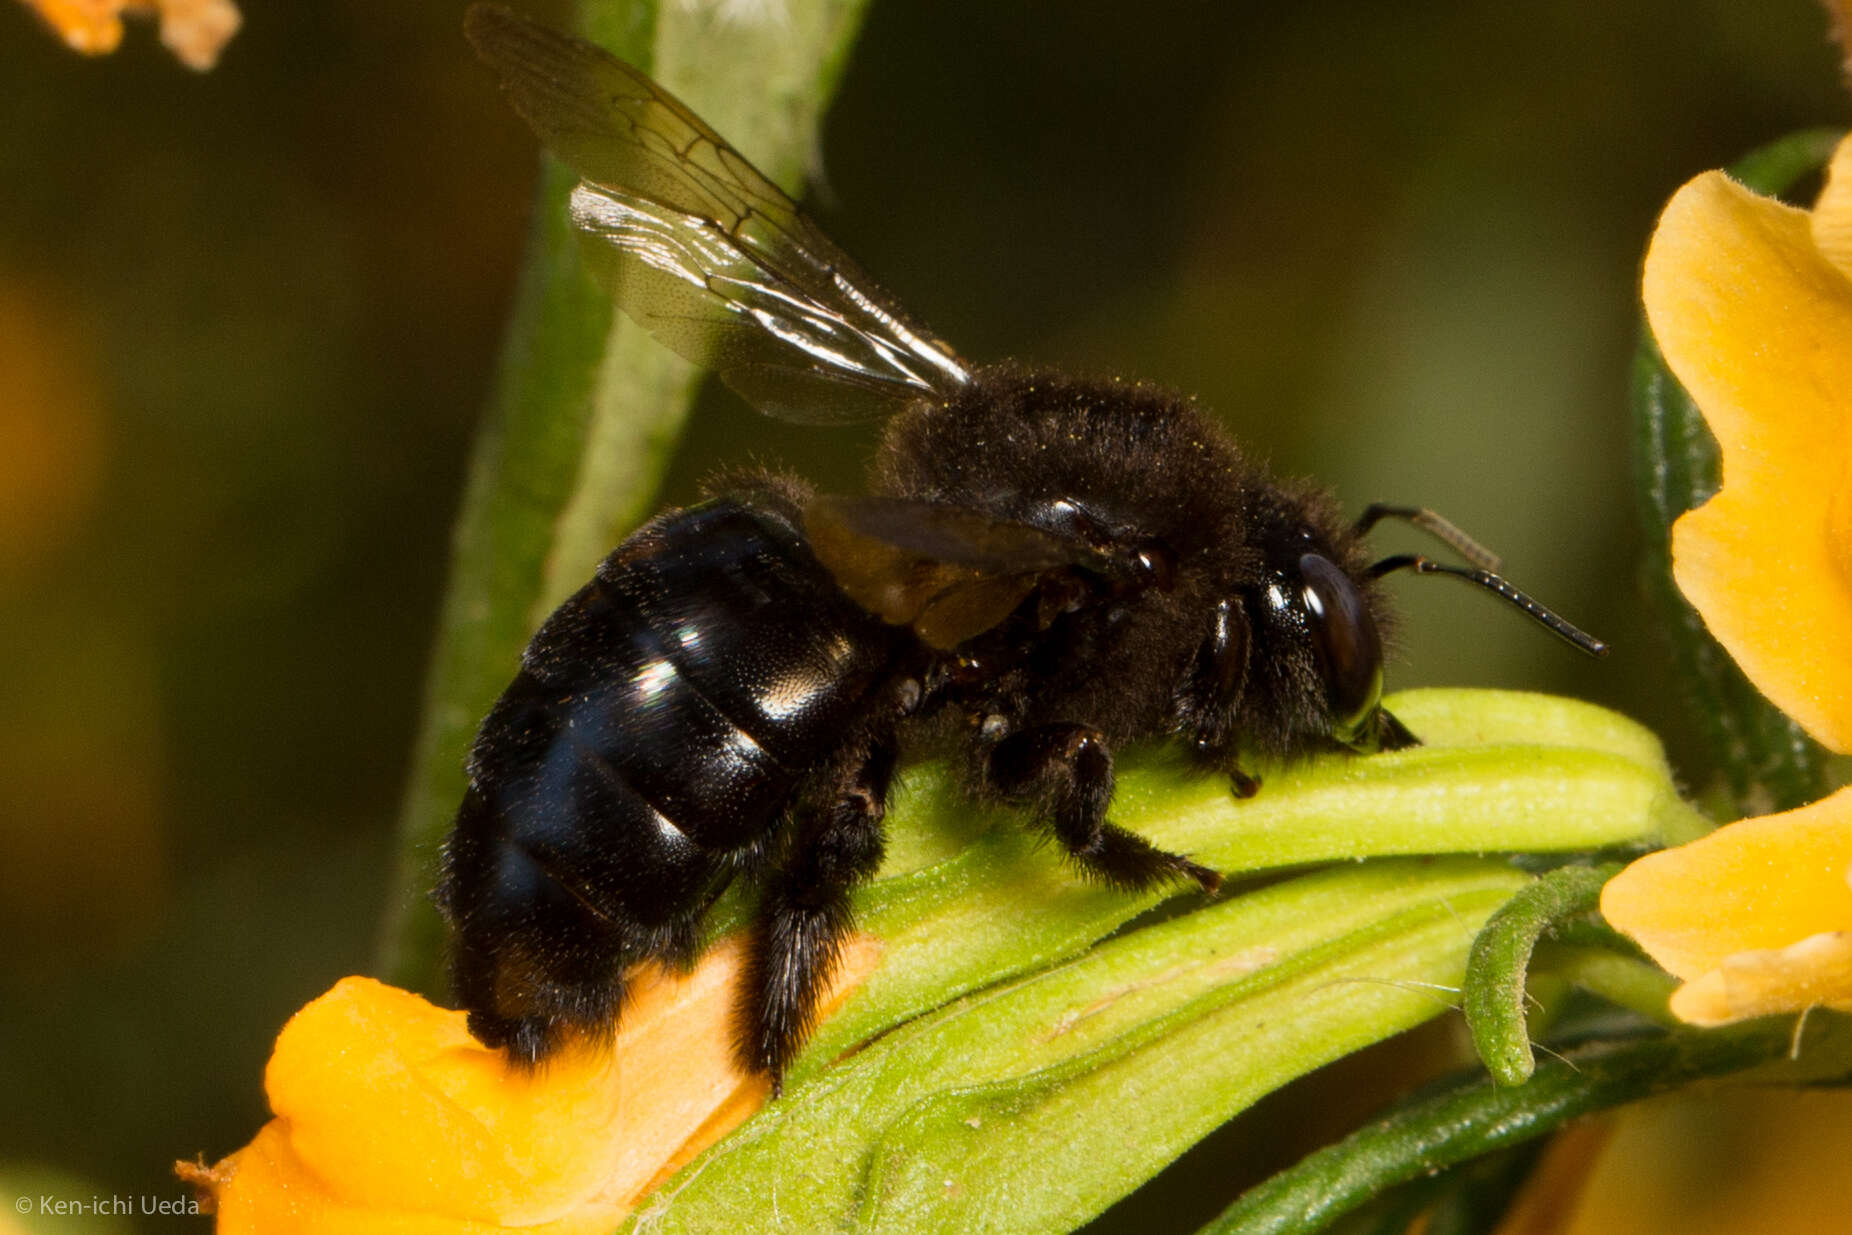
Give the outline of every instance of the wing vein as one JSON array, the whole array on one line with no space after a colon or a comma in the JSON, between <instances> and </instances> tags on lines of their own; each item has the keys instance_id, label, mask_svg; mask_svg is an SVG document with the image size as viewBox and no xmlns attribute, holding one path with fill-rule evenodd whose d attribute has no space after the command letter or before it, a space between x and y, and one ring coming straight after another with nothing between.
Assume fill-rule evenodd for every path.
<instances>
[{"instance_id":1,"label":"wing vein","mask_svg":"<svg viewBox=\"0 0 1852 1235\"><path fill-rule=\"evenodd\" d=\"M593 250L592 265L610 287L619 306L671 349L713 370L763 413L806 423L842 423L888 416L921 398L943 398L969 382L969 370L949 347L910 318L769 179L665 89L602 50L494 6L476 5L466 17L466 31L484 59L498 71L513 105L549 148L584 178L570 197L571 219Z\"/></svg>"}]
</instances>

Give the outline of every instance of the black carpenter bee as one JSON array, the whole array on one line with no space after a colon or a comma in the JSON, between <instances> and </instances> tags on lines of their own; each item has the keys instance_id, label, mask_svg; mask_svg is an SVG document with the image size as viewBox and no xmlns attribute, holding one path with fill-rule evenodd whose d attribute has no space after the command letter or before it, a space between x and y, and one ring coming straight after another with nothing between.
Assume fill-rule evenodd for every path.
<instances>
[{"instance_id":1,"label":"black carpenter bee","mask_svg":"<svg viewBox=\"0 0 1852 1235\"><path fill-rule=\"evenodd\" d=\"M1401 568L1458 574L1497 592L1587 652L1603 648L1493 575L1485 553L1428 512L1378 505L1353 524L1319 487L1274 479L1189 400L1145 385L1083 379L1012 365L972 367L900 309L774 185L673 96L608 53L493 6L470 9L465 30L541 140L583 178L570 198L572 220L603 261L620 306L666 345L711 368L762 413L807 424L886 419L868 496L819 496L794 479L759 473L719 481L707 502L659 515L621 544L539 630L477 736L437 898L455 928L453 979L474 1036L531 1066L576 1032L608 1033L623 1007L626 970L644 960L691 965L705 908L735 878L759 890L737 1040L741 1061L778 1081L801 1045L850 920L848 892L882 860L884 811L899 752L929 726L949 736L976 795L1023 804L1085 875L1125 889L1182 879L1213 893L1219 874L1108 822L1115 750L1135 738L1173 737L1244 796L1258 788L1236 759L1399 748L1417 741L1382 705L1384 573ZM1410 555L1370 563L1361 535L1381 516L1413 518L1476 562L1469 570Z\"/></svg>"}]
</instances>

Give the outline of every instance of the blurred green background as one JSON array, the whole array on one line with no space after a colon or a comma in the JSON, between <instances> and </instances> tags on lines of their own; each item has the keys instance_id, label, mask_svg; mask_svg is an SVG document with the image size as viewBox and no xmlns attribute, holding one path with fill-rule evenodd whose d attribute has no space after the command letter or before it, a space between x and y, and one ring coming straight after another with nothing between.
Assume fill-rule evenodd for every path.
<instances>
[{"instance_id":1,"label":"blurred green background","mask_svg":"<svg viewBox=\"0 0 1852 1235\"><path fill-rule=\"evenodd\" d=\"M179 69L139 26L113 58L80 61L12 3L0 12L0 641L0 1174L52 1167L103 1193L176 1195L172 1159L236 1149L264 1120L260 1070L280 1022L341 975L369 967L387 884L389 846L470 435L485 396L524 235L535 148L459 35L462 3L248 3L245 28L210 75ZM1491 684L1567 692L1619 706L1688 748L1635 587L1624 407L1639 255L1658 207L1680 182L1792 128L1844 120L1847 106L1821 11L1806 0L1240 5L1201 0L1122 5L875 2L817 155L814 212L847 249L973 359L1024 358L1154 379L1198 394L1283 471L1324 476L1354 509L1374 499L1432 504L1504 554L1512 578L1615 645L1605 664L1585 663L1491 600L1448 582L1398 578L1407 632L1391 684ZM773 458L846 488L869 437L764 423L718 388L705 399L661 497L679 502L715 464ZM1181 1230L1231 1196L1227 1168L1197 1154L1175 1210ZM716 20L775 19L779 0L725 0ZM1380 544L1414 547L1406 529L1385 529Z\"/></svg>"}]
</instances>

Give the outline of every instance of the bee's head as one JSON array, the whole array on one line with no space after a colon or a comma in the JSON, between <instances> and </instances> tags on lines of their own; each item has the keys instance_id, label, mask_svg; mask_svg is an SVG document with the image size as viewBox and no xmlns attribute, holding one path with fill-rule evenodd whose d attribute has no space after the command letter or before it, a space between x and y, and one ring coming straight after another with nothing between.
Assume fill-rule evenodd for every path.
<instances>
[{"instance_id":1,"label":"bee's head","mask_svg":"<svg viewBox=\"0 0 1852 1235\"><path fill-rule=\"evenodd\" d=\"M1338 744L1366 753L1409 744L1413 739L1382 707L1385 647L1378 611L1383 605L1367 574L1358 577L1341 564L1346 556L1321 541L1311 528L1303 525L1271 540L1265 549L1267 569L1252 595L1249 613L1257 648L1271 648L1283 671L1278 682L1297 697L1293 710Z\"/></svg>"},{"instance_id":2,"label":"bee's head","mask_svg":"<svg viewBox=\"0 0 1852 1235\"><path fill-rule=\"evenodd\" d=\"M1369 573L1369 559L1354 528L1327 494L1309 485L1272 482L1245 491L1238 536L1226 537L1224 565L1211 586L1213 614L1178 698L1180 726L1211 761L1237 755L1236 744L1263 756L1290 757L1334 744L1365 753L1409 744L1415 739L1381 707L1386 649L1392 620L1386 598Z\"/></svg>"},{"instance_id":3,"label":"bee's head","mask_svg":"<svg viewBox=\"0 0 1852 1235\"><path fill-rule=\"evenodd\" d=\"M1295 738L1325 738L1362 753L1408 746L1417 740L1381 704L1388 604L1377 581L1385 574L1398 570L1455 575L1493 592L1584 653L1600 656L1607 648L1494 574L1497 558L1451 524L1425 509L1378 505L1370 507L1354 526L1323 518L1317 505L1305 504L1300 511L1313 517L1282 517L1256 527L1253 544L1261 556L1257 581L1242 591L1242 610L1248 625L1248 660L1241 707L1264 720L1257 733L1280 749L1291 749ZM1401 554L1370 563L1361 542L1364 534L1382 517L1404 518L1454 548L1473 564L1469 567L1445 565L1419 555Z\"/></svg>"},{"instance_id":4,"label":"bee's head","mask_svg":"<svg viewBox=\"0 0 1852 1235\"><path fill-rule=\"evenodd\" d=\"M1387 606L1347 529L1325 530L1305 521L1291 520L1257 531L1262 570L1240 600L1249 626L1250 654L1245 709L1267 715L1281 743L1321 737L1362 753L1408 745L1415 740L1382 706Z\"/></svg>"}]
</instances>

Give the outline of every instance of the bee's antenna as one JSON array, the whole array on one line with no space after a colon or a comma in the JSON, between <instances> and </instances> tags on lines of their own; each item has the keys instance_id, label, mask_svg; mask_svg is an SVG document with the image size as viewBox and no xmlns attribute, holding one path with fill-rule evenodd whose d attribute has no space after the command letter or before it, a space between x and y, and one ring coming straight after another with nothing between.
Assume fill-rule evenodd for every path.
<instances>
[{"instance_id":1,"label":"bee's antenna","mask_svg":"<svg viewBox=\"0 0 1852 1235\"><path fill-rule=\"evenodd\" d=\"M1533 599L1489 569L1460 567L1439 563L1417 554L1404 554L1383 559L1370 567L1369 575L1374 579L1396 570L1409 569L1422 574L1446 574L1465 579L1491 591L1518 607L1551 632L1587 655L1599 657L1607 653L1608 645L1584 632Z\"/></svg>"},{"instance_id":2,"label":"bee's antenna","mask_svg":"<svg viewBox=\"0 0 1852 1235\"><path fill-rule=\"evenodd\" d=\"M1383 518L1394 518L1404 520L1452 548L1476 567L1488 572L1496 572L1500 566L1500 558L1447 519L1430 509L1374 502L1360 516L1353 530L1361 537Z\"/></svg>"}]
</instances>

